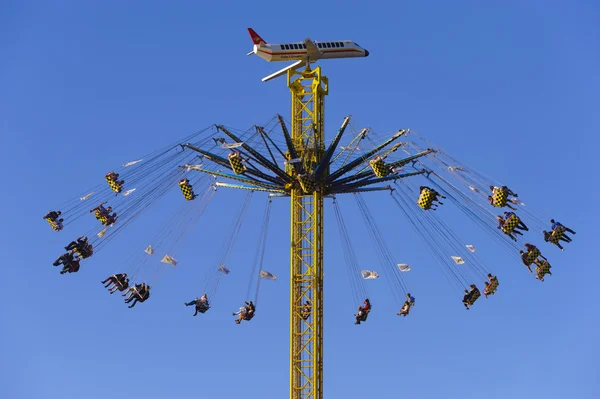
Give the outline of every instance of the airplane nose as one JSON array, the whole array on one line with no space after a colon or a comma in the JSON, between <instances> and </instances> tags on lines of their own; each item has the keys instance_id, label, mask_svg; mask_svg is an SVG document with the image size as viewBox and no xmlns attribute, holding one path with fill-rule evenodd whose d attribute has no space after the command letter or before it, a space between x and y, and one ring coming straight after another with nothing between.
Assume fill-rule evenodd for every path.
<instances>
[{"instance_id":1,"label":"airplane nose","mask_svg":"<svg viewBox=\"0 0 600 399\"><path fill-rule=\"evenodd\" d=\"M368 57L369 55L369 51L367 50L365 50L365 57Z\"/></svg>"}]
</instances>

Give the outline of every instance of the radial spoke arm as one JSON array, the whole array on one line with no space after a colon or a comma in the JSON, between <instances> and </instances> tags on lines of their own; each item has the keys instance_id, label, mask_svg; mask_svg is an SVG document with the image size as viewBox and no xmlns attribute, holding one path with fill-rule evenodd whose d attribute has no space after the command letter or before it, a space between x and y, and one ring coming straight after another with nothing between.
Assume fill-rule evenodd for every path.
<instances>
[{"instance_id":1,"label":"radial spoke arm","mask_svg":"<svg viewBox=\"0 0 600 399\"><path fill-rule=\"evenodd\" d=\"M436 151L432 149L428 149L426 150L421 152L403 159L389 164L390 167L399 167L409 163L410 162L414 160L429 154L433 152L435 152Z\"/></svg>"},{"instance_id":2,"label":"radial spoke arm","mask_svg":"<svg viewBox=\"0 0 600 399\"><path fill-rule=\"evenodd\" d=\"M184 146L189 148L202 154L208 159L215 163L228 169L228 170L232 170L230 163L225 158L201 149L190 144L185 144ZM279 180L262 172L255 168L250 169L246 170L246 174L258 177L277 185L281 183ZM256 181L260 181L255 179L247 177L251 180Z\"/></svg>"},{"instance_id":3,"label":"radial spoke arm","mask_svg":"<svg viewBox=\"0 0 600 399\"><path fill-rule=\"evenodd\" d=\"M299 158L298 152L296 150L291 137L288 131L282 116L278 114L278 117L282 130L290 156L290 160ZM300 174L302 166L298 163L292 163L294 169L297 174Z\"/></svg>"},{"instance_id":4,"label":"radial spoke arm","mask_svg":"<svg viewBox=\"0 0 600 399\"><path fill-rule=\"evenodd\" d=\"M421 170L421 171L403 174L395 174L381 178L368 179L351 184L336 187L334 192L344 192L351 191L357 188L363 187L368 185L380 183L388 181L394 180L425 173L425 170Z\"/></svg>"},{"instance_id":5,"label":"radial spoke arm","mask_svg":"<svg viewBox=\"0 0 600 399\"><path fill-rule=\"evenodd\" d=\"M322 175L325 170L329 165L331 159L339 143L350 120L349 116L345 118L339 131L322 158L318 167L314 174L315 178L319 179Z\"/></svg>"},{"instance_id":6,"label":"radial spoke arm","mask_svg":"<svg viewBox=\"0 0 600 399\"><path fill-rule=\"evenodd\" d=\"M274 185L253 179L247 177L243 177L236 175L215 171L199 168L195 168L194 170L198 171L215 176L223 177L226 178L238 181L254 186L267 188L277 190L284 190L283 186Z\"/></svg>"},{"instance_id":7,"label":"radial spoke arm","mask_svg":"<svg viewBox=\"0 0 600 399\"><path fill-rule=\"evenodd\" d=\"M291 178L281 169L277 165L273 163L256 151L250 146L248 144L244 143L236 136L228 130L222 125L218 125L217 127L233 140L238 143L242 143L241 147L254 157L261 165L270 170L286 181L291 181Z\"/></svg>"},{"instance_id":8,"label":"radial spoke arm","mask_svg":"<svg viewBox=\"0 0 600 399\"><path fill-rule=\"evenodd\" d=\"M218 187L247 190L252 191L257 191L275 193L279 194L283 194L287 193L283 190L280 190L268 189L260 187L243 185L239 185L220 182L216 182L218 183L214 184Z\"/></svg>"},{"instance_id":9,"label":"radial spoke arm","mask_svg":"<svg viewBox=\"0 0 600 399\"><path fill-rule=\"evenodd\" d=\"M354 189L347 191L337 191L331 193L333 194L343 194L352 193L363 192L384 191L393 191L392 187L388 185L388 186L371 187Z\"/></svg>"},{"instance_id":10,"label":"radial spoke arm","mask_svg":"<svg viewBox=\"0 0 600 399\"><path fill-rule=\"evenodd\" d=\"M400 130L389 139L383 143L373 149L362 156L349 163L345 166L339 169L335 172L330 175L325 181L329 183L353 169L359 165L365 162L367 158L380 151L388 145L400 137L408 132L408 130Z\"/></svg>"}]
</instances>

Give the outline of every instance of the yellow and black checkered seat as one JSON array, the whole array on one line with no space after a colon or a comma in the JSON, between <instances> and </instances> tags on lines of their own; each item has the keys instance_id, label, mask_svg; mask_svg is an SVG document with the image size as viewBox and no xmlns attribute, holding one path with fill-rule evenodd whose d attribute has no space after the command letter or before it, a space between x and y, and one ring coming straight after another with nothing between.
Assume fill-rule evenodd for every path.
<instances>
[{"instance_id":1,"label":"yellow and black checkered seat","mask_svg":"<svg viewBox=\"0 0 600 399\"><path fill-rule=\"evenodd\" d=\"M496 189L492 197L492 204L493 206L502 208L502 207L506 206L507 201L508 197L508 193L506 190L500 189Z\"/></svg>"},{"instance_id":2,"label":"yellow and black checkered seat","mask_svg":"<svg viewBox=\"0 0 600 399\"><path fill-rule=\"evenodd\" d=\"M421 192L419 197L417 203L422 209L426 210L430 209L434 199L434 195L433 194L428 188L424 188Z\"/></svg>"},{"instance_id":3,"label":"yellow and black checkered seat","mask_svg":"<svg viewBox=\"0 0 600 399\"><path fill-rule=\"evenodd\" d=\"M563 226L557 226L552 232L551 236L550 237L550 242L556 245L563 236L566 231L565 227Z\"/></svg>"},{"instance_id":4,"label":"yellow and black checkered seat","mask_svg":"<svg viewBox=\"0 0 600 399\"><path fill-rule=\"evenodd\" d=\"M54 231L59 231L63 228L62 227L59 221L57 224L57 221L48 218L45 220L47 220L51 227Z\"/></svg>"},{"instance_id":5,"label":"yellow and black checkered seat","mask_svg":"<svg viewBox=\"0 0 600 399\"><path fill-rule=\"evenodd\" d=\"M112 191L119 193L122 191L122 184L121 184L118 182L116 180L113 175L109 174L107 175L106 176L106 180L108 183Z\"/></svg>"},{"instance_id":6,"label":"yellow and black checkered seat","mask_svg":"<svg viewBox=\"0 0 600 399\"><path fill-rule=\"evenodd\" d=\"M499 282L496 276L493 276L487 288L487 291L488 295L494 295L499 285Z\"/></svg>"},{"instance_id":7,"label":"yellow and black checkered seat","mask_svg":"<svg viewBox=\"0 0 600 399\"><path fill-rule=\"evenodd\" d=\"M376 177L381 178L388 176L390 172L390 166L386 165L382 158L378 157L377 157L372 160L369 163Z\"/></svg>"},{"instance_id":8,"label":"yellow and black checkered seat","mask_svg":"<svg viewBox=\"0 0 600 399\"><path fill-rule=\"evenodd\" d=\"M514 214L512 214L507 220L506 218L504 225L502 226L502 230L505 234L509 234L512 233L520 221L519 217Z\"/></svg>"},{"instance_id":9,"label":"yellow and black checkered seat","mask_svg":"<svg viewBox=\"0 0 600 399\"><path fill-rule=\"evenodd\" d=\"M236 174L243 174L246 170L246 168L242 161L240 154L236 152L234 152L230 154L229 153L228 158L229 162L232 169Z\"/></svg>"},{"instance_id":10,"label":"yellow and black checkered seat","mask_svg":"<svg viewBox=\"0 0 600 399\"><path fill-rule=\"evenodd\" d=\"M192 186L187 182L180 182L179 185L182 192L186 200L193 200L195 197Z\"/></svg>"},{"instance_id":11,"label":"yellow and black checkered seat","mask_svg":"<svg viewBox=\"0 0 600 399\"><path fill-rule=\"evenodd\" d=\"M536 274L538 278L538 279L542 279L545 275L549 273L551 266L548 261L542 261L536 268Z\"/></svg>"},{"instance_id":12,"label":"yellow and black checkered seat","mask_svg":"<svg viewBox=\"0 0 600 399\"><path fill-rule=\"evenodd\" d=\"M540 250L538 248L534 248L536 249L530 250L527 253L527 262L530 264L536 261L537 259L541 254Z\"/></svg>"},{"instance_id":13,"label":"yellow and black checkered seat","mask_svg":"<svg viewBox=\"0 0 600 399\"><path fill-rule=\"evenodd\" d=\"M305 193L309 194L315 191L315 184L314 180L310 174L301 174L297 177L301 187Z\"/></svg>"},{"instance_id":14,"label":"yellow and black checkered seat","mask_svg":"<svg viewBox=\"0 0 600 399\"><path fill-rule=\"evenodd\" d=\"M475 303L477 299L481 296L479 289L475 288L474 290L470 292L469 303L469 305L471 305Z\"/></svg>"}]
</instances>

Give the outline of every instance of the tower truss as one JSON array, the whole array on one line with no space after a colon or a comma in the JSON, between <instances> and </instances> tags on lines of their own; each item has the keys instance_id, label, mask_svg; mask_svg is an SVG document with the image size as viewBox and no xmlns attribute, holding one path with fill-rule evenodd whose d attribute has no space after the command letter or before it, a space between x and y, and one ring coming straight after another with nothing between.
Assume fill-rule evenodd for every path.
<instances>
[{"instance_id":1,"label":"tower truss","mask_svg":"<svg viewBox=\"0 0 600 399\"><path fill-rule=\"evenodd\" d=\"M299 72L289 70L287 79L292 101L291 120L291 139L296 152L295 157L302 160L302 168L294 168L301 162L291 163L288 172L295 180L299 178L305 180L300 184L293 185L290 192L291 200L290 312L290 399L322 399L323 386L322 372L323 366L323 195L322 188L315 185L311 178L323 157L324 149L324 99L328 92L327 78L321 75L321 70L318 66L315 70ZM302 311L307 301L312 309L312 316L305 319Z\"/></svg>"}]
</instances>

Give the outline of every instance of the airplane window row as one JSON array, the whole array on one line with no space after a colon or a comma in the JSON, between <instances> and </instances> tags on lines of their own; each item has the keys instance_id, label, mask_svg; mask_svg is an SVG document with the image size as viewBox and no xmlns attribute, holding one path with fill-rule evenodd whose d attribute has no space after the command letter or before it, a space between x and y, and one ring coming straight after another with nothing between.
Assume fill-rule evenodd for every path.
<instances>
[{"instance_id":1,"label":"airplane window row","mask_svg":"<svg viewBox=\"0 0 600 399\"><path fill-rule=\"evenodd\" d=\"M316 43L317 47L320 48L335 48L344 47L344 43L342 42L327 42L323 43ZM306 45L303 43L299 43L301 44L283 44L279 46L283 50L305 49L306 49Z\"/></svg>"}]
</instances>

